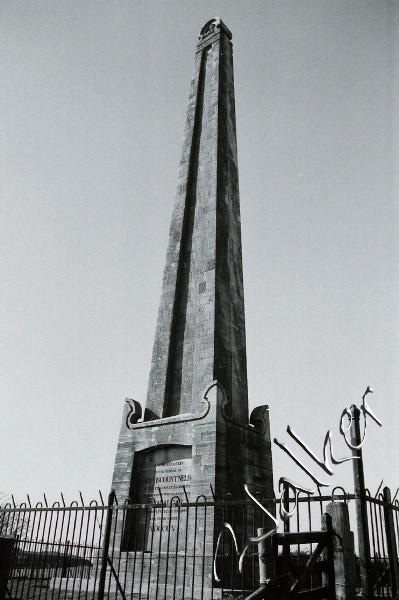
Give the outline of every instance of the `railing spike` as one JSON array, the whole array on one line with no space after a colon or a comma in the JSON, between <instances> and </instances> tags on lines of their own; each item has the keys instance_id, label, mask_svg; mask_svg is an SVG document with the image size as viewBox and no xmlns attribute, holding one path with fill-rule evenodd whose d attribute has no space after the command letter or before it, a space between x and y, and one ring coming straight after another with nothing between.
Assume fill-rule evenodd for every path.
<instances>
[{"instance_id":1,"label":"railing spike","mask_svg":"<svg viewBox=\"0 0 399 600\"><path fill-rule=\"evenodd\" d=\"M379 492L383 484L383 481L385 480L382 479L380 484L378 488L374 497L377 498Z\"/></svg>"},{"instance_id":2,"label":"railing spike","mask_svg":"<svg viewBox=\"0 0 399 600\"><path fill-rule=\"evenodd\" d=\"M183 487L184 495L185 493L186 502L189 503L189 499L186 489L185 485L181 486Z\"/></svg>"},{"instance_id":3,"label":"railing spike","mask_svg":"<svg viewBox=\"0 0 399 600\"><path fill-rule=\"evenodd\" d=\"M215 501L216 499L213 487L211 483L210 482L210 487L213 500Z\"/></svg>"}]
</instances>

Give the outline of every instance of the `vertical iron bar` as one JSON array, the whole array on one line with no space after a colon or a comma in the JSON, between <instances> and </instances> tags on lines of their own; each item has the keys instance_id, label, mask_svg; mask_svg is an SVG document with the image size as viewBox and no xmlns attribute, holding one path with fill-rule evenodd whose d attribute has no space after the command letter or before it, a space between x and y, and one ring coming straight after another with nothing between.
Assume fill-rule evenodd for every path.
<instances>
[{"instance_id":1,"label":"vertical iron bar","mask_svg":"<svg viewBox=\"0 0 399 600\"><path fill-rule=\"evenodd\" d=\"M139 547L138 541L139 521L141 513L142 508L136 506L128 502L128 509L131 513L128 513L128 527L129 539L126 556L129 556L128 550L134 549L133 556L133 564L129 568L131 575L130 597L133 598L134 590L134 585L136 574L137 551Z\"/></svg>"},{"instance_id":2,"label":"vertical iron bar","mask_svg":"<svg viewBox=\"0 0 399 600\"><path fill-rule=\"evenodd\" d=\"M225 532L222 534L221 543L221 592L222 598L224 594L225 580L225 537L226 533ZM225 523L228 521L228 517L226 515L226 501L224 497L222 508L222 522Z\"/></svg>"},{"instance_id":3,"label":"vertical iron bar","mask_svg":"<svg viewBox=\"0 0 399 600\"><path fill-rule=\"evenodd\" d=\"M387 567L387 561L387 554L385 546L385 533L384 511L382 506L378 505L379 518L381 529L381 540L382 552L381 552L383 571L382 569L383 576L381 582L383 594L384 598L385 596L386 589L388 584L384 586L384 580L386 580L386 574L388 570ZM388 591L387 594L388 596Z\"/></svg>"},{"instance_id":4,"label":"vertical iron bar","mask_svg":"<svg viewBox=\"0 0 399 600\"><path fill-rule=\"evenodd\" d=\"M59 582L58 595L61 596L62 576L67 577L68 571L68 567L69 545L69 541L70 529L69 531L71 520L71 508L74 503L73 501L68 508L64 508L67 515L67 522L65 536L66 543L65 548L64 555L63 572Z\"/></svg>"},{"instance_id":5,"label":"vertical iron bar","mask_svg":"<svg viewBox=\"0 0 399 600\"><path fill-rule=\"evenodd\" d=\"M41 531L41 539L39 545L39 552L38 569L39 573L37 573L38 577L40 580L39 586L42 587L45 573L45 568L47 555L47 551L48 547L46 547L45 539L46 527L48 515L48 511L46 509L44 513L45 514L44 521Z\"/></svg>"},{"instance_id":6,"label":"vertical iron bar","mask_svg":"<svg viewBox=\"0 0 399 600\"><path fill-rule=\"evenodd\" d=\"M51 541L52 539L51 553L48 561L53 564L52 571L54 579L57 575L57 560L56 539L56 535L60 511L56 511L55 518L55 524L51 531ZM46 599L49 591L49 587L46 592ZM52 589L51 596L54 592L54 585ZM51 507L54 508L55 504ZM55 562L55 567L54 565Z\"/></svg>"},{"instance_id":7,"label":"vertical iron bar","mask_svg":"<svg viewBox=\"0 0 399 600\"><path fill-rule=\"evenodd\" d=\"M79 554L79 539L76 545L75 535L78 517L79 515L79 508L76 502L76 509L74 512L74 517L72 535L72 539L70 559L70 564L68 574L68 579L73 577L72 594L74 593L76 578L76 555L74 555L74 547L77 546L77 557ZM74 562L74 556L75 558L75 569L73 564Z\"/></svg>"},{"instance_id":8,"label":"vertical iron bar","mask_svg":"<svg viewBox=\"0 0 399 600\"><path fill-rule=\"evenodd\" d=\"M160 576L159 576L161 565L161 561L162 539L163 520L164 516L164 503L162 497L161 498L161 512L160 529L159 534L160 532L159 538L158 549L159 547L158 555L157 576L156 598L156 600L158 599L158 595L160 586L159 584L160 580Z\"/></svg>"},{"instance_id":9,"label":"vertical iron bar","mask_svg":"<svg viewBox=\"0 0 399 600\"><path fill-rule=\"evenodd\" d=\"M399 504L398 500L396 500L393 505L395 513L396 534L396 539L399 544Z\"/></svg>"},{"instance_id":10,"label":"vertical iron bar","mask_svg":"<svg viewBox=\"0 0 399 600\"><path fill-rule=\"evenodd\" d=\"M96 515L96 511L89 510L87 514L86 524L85 539L85 543L88 546L87 559L90 564L92 556L94 544L94 531ZM87 599L89 579L91 574L89 565L87 567L86 589L84 590L82 589L83 579L82 580L79 587L79 597L81 594L81 590L83 593L85 598ZM92 515L94 515L93 523L92 528L92 542L90 543L89 539L90 523ZM86 550L84 556L86 561Z\"/></svg>"},{"instance_id":11,"label":"vertical iron bar","mask_svg":"<svg viewBox=\"0 0 399 600\"><path fill-rule=\"evenodd\" d=\"M176 538L175 559L174 580L174 588L173 597L176 598L177 573L178 571L178 550L179 540L180 518L181 511L180 506L180 501L177 505L177 529ZM170 523L170 528L172 527L172 523Z\"/></svg>"},{"instance_id":12,"label":"vertical iron bar","mask_svg":"<svg viewBox=\"0 0 399 600\"><path fill-rule=\"evenodd\" d=\"M243 533L244 537L245 533L247 525L247 518L246 507L244 503L241 508L242 510L242 523L241 530ZM243 599L244 597L244 574L242 571L241 576L241 592ZM233 553L235 549L233 546ZM240 549L242 546L241 544Z\"/></svg>"},{"instance_id":13,"label":"vertical iron bar","mask_svg":"<svg viewBox=\"0 0 399 600\"><path fill-rule=\"evenodd\" d=\"M24 538L25 528L25 520L26 514L24 510L21 525L19 525L19 517L17 527L14 532L8 532L7 528L9 519L9 512L2 513L2 516L0 524L1 532L4 534L11 533L16 539L12 555L12 562L10 572L10 580L7 589L9 596L16 595L19 584L19 577L15 580L16 586L14 584L12 577L17 570L18 558L23 546L26 542L25 540L21 540L21 537ZM22 503L19 508L26 508L26 504ZM16 589L14 594L13 590L14 586ZM30 519L30 513L28 513L29 517Z\"/></svg>"},{"instance_id":14,"label":"vertical iron bar","mask_svg":"<svg viewBox=\"0 0 399 600\"><path fill-rule=\"evenodd\" d=\"M61 529L59 540L59 553L63 547L63 542L64 538L67 539L68 532L69 526L69 512L67 519L67 532L64 536L64 525L67 513L67 511L63 495L61 492L61 497L63 508L62 512ZM62 571L64 563L64 559L63 557L61 565L59 581L58 596L59 597L61 593L61 579L63 575ZM54 583L52 597L54 597L56 585Z\"/></svg>"},{"instance_id":15,"label":"vertical iron bar","mask_svg":"<svg viewBox=\"0 0 399 600\"><path fill-rule=\"evenodd\" d=\"M155 509L151 507L151 504L149 504L150 516L150 524L151 536L150 549L148 557L149 563L148 579L147 590L147 600L150 600L151 578L151 576L153 557L153 544L154 540L155 518Z\"/></svg>"},{"instance_id":16,"label":"vertical iron bar","mask_svg":"<svg viewBox=\"0 0 399 600\"><path fill-rule=\"evenodd\" d=\"M380 515L378 506L374 502L370 506L370 512L374 514L374 519L376 527L376 544L374 548L374 578L373 576L374 587L378 593L380 587L379 580L379 574L382 569L382 562L383 558L381 550L382 540L380 541L382 534L382 524L380 519L381 515Z\"/></svg>"},{"instance_id":17,"label":"vertical iron bar","mask_svg":"<svg viewBox=\"0 0 399 600\"><path fill-rule=\"evenodd\" d=\"M298 492L297 500L296 519L296 528L297 532L300 532L300 504L299 500L300 498L301 492ZM297 558L297 565L299 569L300 567L301 556L300 553L300 545L298 542L297 547L297 555L296 560Z\"/></svg>"},{"instance_id":18,"label":"vertical iron bar","mask_svg":"<svg viewBox=\"0 0 399 600\"><path fill-rule=\"evenodd\" d=\"M207 515L207 501L205 497L204 516L204 522L203 543L202 545L203 549L202 572L201 589L201 598L205 597L204 596L204 587L205 569L205 565L206 543L206 537Z\"/></svg>"},{"instance_id":19,"label":"vertical iron bar","mask_svg":"<svg viewBox=\"0 0 399 600\"><path fill-rule=\"evenodd\" d=\"M11 563L9 572L9 576L7 585L7 589L8 595L12 597L15 593L13 595L14 579L18 581L15 576L15 574L17 571L18 556L20 551L20 546L21 542L20 537L17 533L14 537L15 537L15 541L11 556ZM0 519L0 530L2 534L7 535L7 529L5 524L6 518L7 513L2 511ZM25 518L25 513L24 512L23 523ZM23 506L27 507L25 504Z\"/></svg>"},{"instance_id":20,"label":"vertical iron bar","mask_svg":"<svg viewBox=\"0 0 399 600\"><path fill-rule=\"evenodd\" d=\"M187 563L188 545L188 534L189 512L189 503L187 499L186 515L186 519L184 539L184 550L183 567L183 571L182 594L182 600L184 600L185 594L186 567Z\"/></svg>"},{"instance_id":21,"label":"vertical iron bar","mask_svg":"<svg viewBox=\"0 0 399 600\"><path fill-rule=\"evenodd\" d=\"M194 593L195 571L196 546L197 528L197 521L198 501L198 497L197 499L195 509L194 533L193 540L193 556L192 577L192 583L191 600L194 600Z\"/></svg>"},{"instance_id":22,"label":"vertical iron bar","mask_svg":"<svg viewBox=\"0 0 399 600\"><path fill-rule=\"evenodd\" d=\"M395 535L393 512L391 500L391 493L388 487L385 487L383 491L384 503L384 514L386 537L389 561L391 575L392 597L397 598L399 591L399 579L398 556Z\"/></svg>"},{"instance_id":23,"label":"vertical iron bar","mask_svg":"<svg viewBox=\"0 0 399 600\"><path fill-rule=\"evenodd\" d=\"M42 517L42 511L39 511L39 517L37 522L36 535L36 540L32 543L34 543L34 547L32 555L31 577L28 582L27 596L29 596L31 591L32 581L34 578L34 574L37 570L38 562L40 562L40 555L37 551L40 540L38 539L41 531L42 531L40 526ZM42 503L37 503L40 504L40 508L43 508Z\"/></svg>"},{"instance_id":24,"label":"vertical iron bar","mask_svg":"<svg viewBox=\"0 0 399 600\"><path fill-rule=\"evenodd\" d=\"M118 516L119 512L117 500L114 493L114 506L112 510L113 524L112 543L111 552L109 548L107 558L108 564L111 568L111 572L114 578L109 577L108 582L108 597L110 597L111 585L112 581L114 581L115 587L115 597L117 597L117 592L119 580L119 572L117 573L114 567L115 549L116 535L116 531L118 520ZM112 530L112 523L111 528Z\"/></svg>"},{"instance_id":25,"label":"vertical iron bar","mask_svg":"<svg viewBox=\"0 0 399 600\"><path fill-rule=\"evenodd\" d=\"M290 559L290 545L284 540L282 550L283 557L282 572L284 573L288 571ZM289 497L289 487L286 485L284 485L282 503L283 501L283 508L289 513L289 506L290 502ZM290 519L284 519L284 532L289 534L290 530ZM278 553L275 560L278 565Z\"/></svg>"},{"instance_id":26,"label":"vertical iron bar","mask_svg":"<svg viewBox=\"0 0 399 600\"><path fill-rule=\"evenodd\" d=\"M101 520L98 524L97 517L97 510L95 513L95 519L97 524L99 528L98 547L98 552L95 556L95 568L94 577L93 590L96 590L97 583L97 579L99 575L99 571L100 553L101 540L103 533L104 514L107 509L103 503L102 497L101 499L102 503L100 508L101 512ZM93 537L94 535L94 528L93 530Z\"/></svg>"},{"instance_id":27,"label":"vertical iron bar","mask_svg":"<svg viewBox=\"0 0 399 600\"><path fill-rule=\"evenodd\" d=\"M119 561L122 561L122 548L124 532L127 531L129 520L129 508L130 499L125 499L123 506L123 512L122 516L120 532L119 555ZM125 552L125 563L124 576L123 587L126 596L127 586L127 578L129 557L129 553Z\"/></svg>"},{"instance_id":28,"label":"vertical iron bar","mask_svg":"<svg viewBox=\"0 0 399 600\"><path fill-rule=\"evenodd\" d=\"M110 538L112 522L112 509L114 498L114 491L112 490L109 495L108 500L104 538L102 546L102 554L100 575L99 582L99 587L98 591L97 600L104 600L105 584L107 565L107 561Z\"/></svg>"},{"instance_id":29,"label":"vertical iron bar","mask_svg":"<svg viewBox=\"0 0 399 600\"><path fill-rule=\"evenodd\" d=\"M50 573L51 567L46 565L51 565L51 558L49 561L49 550L51 551L53 547L51 545L51 537L50 537L52 529L53 512L51 510L49 511L46 510L45 517L45 521L43 531L43 561L41 582L43 582L47 573L47 579L50 580L51 571ZM46 525L47 521L48 514L49 512L49 521L47 527L47 541L45 542ZM45 594L45 598L47 598L48 590L48 586L47 584Z\"/></svg>"},{"instance_id":30,"label":"vertical iron bar","mask_svg":"<svg viewBox=\"0 0 399 600\"><path fill-rule=\"evenodd\" d=\"M164 600L168 599L167 593L168 573L169 562L170 544L170 536L171 538L170 531L171 527L172 509L172 501L173 499L170 500L169 511L169 516L168 525L166 525L167 530L168 534L167 536L166 559L165 573L164 590Z\"/></svg>"},{"instance_id":31,"label":"vertical iron bar","mask_svg":"<svg viewBox=\"0 0 399 600\"><path fill-rule=\"evenodd\" d=\"M134 554L133 558L132 579L131 598L133 598L136 576L136 569L138 553L137 551L143 546L140 546L140 533L142 530L140 529L141 517L143 508L132 506L131 510L132 512L130 519L133 519L134 528L133 544ZM129 545L128 549L130 549L130 539L131 525L132 521L130 520L128 529L129 533Z\"/></svg>"},{"instance_id":32,"label":"vertical iron bar","mask_svg":"<svg viewBox=\"0 0 399 600\"><path fill-rule=\"evenodd\" d=\"M256 558L255 553L252 553L251 559L252 579L252 586L253 592L257 587L257 573L256 568L257 570ZM255 506L251 503L250 507L251 514L251 518L249 522L251 535L253 538L255 535ZM245 543L245 533L243 532L241 541L240 548L242 548L242 544ZM244 574L244 568L243 571Z\"/></svg>"},{"instance_id":33,"label":"vertical iron bar","mask_svg":"<svg viewBox=\"0 0 399 600\"><path fill-rule=\"evenodd\" d=\"M143 531L143 542L141 560L140 582L139 583L139 597L141 600L141 596L143 581L144 571L145 565L144 560L145 562L145 554L147 543L147 538L149 534L149 523L148 521L149 517L148 508L148 504L142 509L145 511L144 514L145 515Z\"/></svg>"},{"instance_id":34,"label":"vertical iron bar","mask_svg":"<svg viewBox=\"0 0 399 600\"><path fill-rule=\"evenodd\" d=\"M309 531L312 531L312 523L311 506L310 495L309 493L307 498L308 512L308 521ZM310 587L312 590L313 586L313 575L314 573L313 568L310 573ZM314 544L310 543L310 557L313 553L313 545Z\"/></svg>"},{"instance_id":35,"label":"vertical iron bar","mask_svg":"<svg viewBox=\"0 0 399 600\"><path fill-rule=\"evenodd\" d=\"M371 563L374 559L374 572L376 567L377 561L376 555L377 539L378 529L376 520L375 507L376 506L370 503L370 507L369 514L371 529L371 547L373 550L373 556L371 556ZM367 495L367 489L366 492Z\"/></svg>"}]
</instances>

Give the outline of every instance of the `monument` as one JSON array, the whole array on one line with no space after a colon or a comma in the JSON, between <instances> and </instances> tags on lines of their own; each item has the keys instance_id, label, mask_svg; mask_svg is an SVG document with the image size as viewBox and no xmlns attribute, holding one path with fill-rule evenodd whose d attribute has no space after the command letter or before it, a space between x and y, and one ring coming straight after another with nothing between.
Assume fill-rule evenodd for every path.
<instances>
[{"instance_id":1,"label":"monument","mask_svg":"<svg viewBox=\"0 0 399 600\"><path fill-rule=\"evenodd\" d=\"M145 410L137 401L126 400L121 426L112 484L119 502L128 497L133 504L177 502L194 502L199 497L210 502L222 500L229 494L237 500L245 497L244 486L266 498L273 498L272 464L268 412L267 406L258 406L248 416L247 370L235 110L231 33L219 18L213 18L201 29L197 45L188 104L184 139L175 204L172 218ZM160 534L166 526L170 542L170 525L158 525L155 514L150 530L141 522L134 524L131 516L117 529L116 538L121 550L129 555L148 551L149 535ZM210 507L207 513L207 526L203 542L205 586L212 587L212 558L222 521L216 510ZM165 546L160 540L158 549L165 552Z\"/></svg>"}]
</instances>

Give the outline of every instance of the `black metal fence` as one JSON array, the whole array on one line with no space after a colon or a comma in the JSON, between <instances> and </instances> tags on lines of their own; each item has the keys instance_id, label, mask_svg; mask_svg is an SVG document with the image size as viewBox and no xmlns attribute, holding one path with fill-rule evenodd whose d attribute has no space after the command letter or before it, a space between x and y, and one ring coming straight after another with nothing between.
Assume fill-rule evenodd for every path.
<instances>
[{"instance_id":1,"label":"black metal fence","mask_svg":"<svg viewBox=\"0 0 399 600\"><path fill-rule=\"evenodd\" d=\"M270 522L264 511L251 500L211 500L201 497L195 502L149 503L145 505L132 505L128 501L119 504L114 496L107 504L100 495L99 500L85 503L83 498L68 505L62 500L49 505L46 499L33 505L28 501L19 505L9 504L0 509L0 538L14 540L6 597L21 600L73 598L86 599L107 597L156 600L193 600L209 598L245 598L259 587L259 560L257 544L250 545L243 560L242 573L238 570L239 555L250 536L255 537L259 528L270 529ZM292 518L283 524L284 532L320 531L322 517L329 502L342 501L354 505L361 499L367 510L367 539L369 543L369 554L365 564L371 598L397 598L399 586L399 566L397 552L399 537L399 502L395 495L392 500L388 487L374 496L366 489L364 496L345 493L341 488L328 496L299 493L297 500L285 496L284 501L287 510L292 510L295 501L298 507ZM269 577L280 576L288 571L295 577L301 572L314 550L314 543L304 542L290 547L282 545L274 556L269 556ZM308 589L318 588L322 581L322 557L304 582ZM361 576L364 549L357 545L356 579L357 591L361 592L364 586ZM208 542L207 531L222 531L224 522L232 529L224 528L216 558L214 544ZM279 511L279 500L267 500L262 502L269 510L273 503ZM352 529L356 530L356 523L352 522ZM236 535L236 544L230 531Z\"/></svg>"},{"instance_id":2,"label":"black metal fence","mask_svg":"<svg viewBox=\"0 0 399 600\"><path fill-rule=\"evenodd\" d=\"M67 506L62 496L61 501L48 505L47 499L32 505L28 496L28 501L19 505L5 505L0 511L0 534L11 536L15 539L6 597L13 598L57 598L66 597L66 592L77 593L81 597L89 592L89 583L99 570L102 532L104 523L104 503L101 496L99 501L92 501L86 506L82 497L80 503L74 501Z\"/></svg>"},{"instance_id":3,"label":"black metal fence","mask_svg":"<svg viewBox=\"0 0 399 600\"><path fill-rule=\"evenodd\" d=\"M200 497L194 502L183 503L179 501L162 504L153 502L145 505L119 504L114 496L107 504L100 495L100 500L87 503L82 499L67 506L63 500L49 505L46 500L33 505L29 501L20 505L7 505L0 509L0 534L14 537L15 541L6 597L14 600L76 598L82 599L108 597L152 600L226 598L245 598L259 587L259 561L257 544L250 545L245 555L241 574L238 569L239 555L250 536L256 536L259 528L270 528L269 518L259 506L250 500L211 500ZM298 509L292 529L296 531L320 530L323 511L331 496L317 497L303 494L298 497ZM299 544L289 552L289 567L294 572L304 565L312 551L312 544ZM207 530L223 529L223 523L228 523L236 537L236 545L230 530L224 529L216 558L214 545L207 536ZM274 575L282 574L287 566L283 548L276 560ZM320 577L316 572L307 584L311 587L318 586ZM263 502L269 509L272 503L279 505L275 499Z\"/></svg>"}]
</instances>

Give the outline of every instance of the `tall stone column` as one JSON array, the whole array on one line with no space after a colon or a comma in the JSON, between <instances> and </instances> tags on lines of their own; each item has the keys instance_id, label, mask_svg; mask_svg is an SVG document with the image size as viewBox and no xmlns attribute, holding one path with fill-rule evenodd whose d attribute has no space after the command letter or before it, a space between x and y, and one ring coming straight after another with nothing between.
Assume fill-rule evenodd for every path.
<instances>
[{"instance_id":1,"label":"tall stone column","mask_svg":"<svg viewBox=\"0 0 399 600\"><path fill-rule=\"evenodd\" d=\"M188 104L184 140L175 205L172 218L145 410L135 401L127 401L123 415L112 485L120 501L128 496L135 503L143 503L152 497L159 501L167 501L175 495L193 501L198 497L222 499L230 492L236 499L244 498L244 483L267 498L273 497L272 465L268 413L267 406L256 407L249 420L239 194L234 90L232 35L219 18L214 18L202 28L197 45ZM211 559L221 522L215 511L209 511L207 518L208 525L204 542L208 559L206 576L208 588L212 583ZM118 542L126 552L143 550L146 543L143 537L142 547L132 546L128 535L120 529Z\"/></svg>"},{"instance_id":2,"label":"tall stone column","mask_svg":"<svg viewBox=\"0 0 399 600\"><path fill-rule=\"evenodd\" d=\"M234 91L231 33L221 21L212 21L203 28L198 43L190 92L176 201L172 220L148 391L147 408L150 416L157 418L187 413L198 410L202 391L209 382L216 378L222 384L229 396L234 417L246 423L248 410L243 286Z\"/></svg>"}]
</instances>

